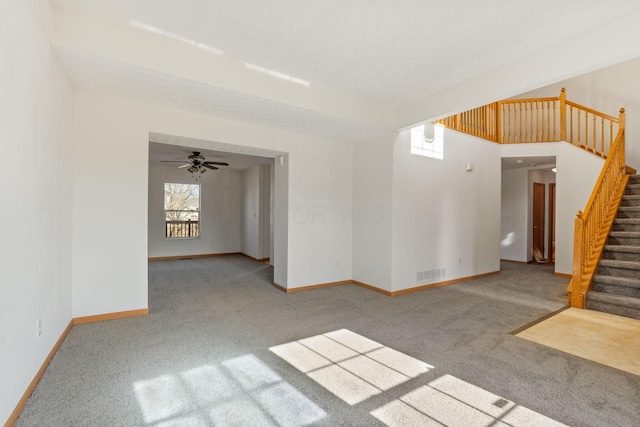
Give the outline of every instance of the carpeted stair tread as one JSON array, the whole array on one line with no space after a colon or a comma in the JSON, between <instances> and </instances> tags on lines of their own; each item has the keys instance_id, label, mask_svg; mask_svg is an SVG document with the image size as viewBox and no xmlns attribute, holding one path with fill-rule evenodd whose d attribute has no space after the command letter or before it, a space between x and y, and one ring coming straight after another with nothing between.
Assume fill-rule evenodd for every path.
<instances>
[{"instance_id":1,"label":"carpeted stair tread","mask_svg":"<svg viewBox=\"0 0 640 427\"><path fill-rule=\"evenodd\" d=\"M622 286L640 289L640 279L628 278L595 274L593 278L593 282L595 282L609 285Z\"/></svg>"},{"instance_id":2,"label":"carpeted stair tread","mask_svg":"<svg viewBox=\"0 0 640 427\"><path fill-rule=\"evenodd\" d=\"M613 252L620 252L635 253L640 254L640 246L620 245L605 245L604 247L604 251Z\"/></svg>"},{"instance_id":3,"label":"carpeted stair tread","mask_svg":"<svg viewBox=\"0 0 640 427\"><path fill-rule=\"evenodd\" d=\"M640 195L630 194L626 194L624 195L623 196L623 200L636 200L640 201Z\"/></svg>"},{"instance_id":4,"label":"carpeted stair tread","mask_svg":"<svg viewBox=\"0 0 640 427\"><path fill-rule=\"evenodd\" d=\"M640 238L640 232L620 231L613 231L609 233L609 236L614 237L619 237L636 238Z\"/></svg>"},{"instance_id":5,"label":"carpeted stair tread","mask_svg":"<svg viewBox=\"0 0 640 427\"><path fill-rule=\"evenodd\" d=\"M620 206L619 209L619 211L630 212L640 212L640 206Z\"/></svg>"},{"instance_id":6,"label":"carpeted stair tread","mask_svg":"<svg viewBox=\"0 0 640 427\"><path fill-rule=\"evenodd\" d=\"M601 292L594 291L590 291L587 295L588 300L601 302L618 306L627 307L635 309L640 310L640 299L636 298Z\"/></svg>"},{"instance_id":7,"label":"carpeted stair tread","mask_svg":"<svg viewBox=\"0 0 640 427\"><path fill-rule=\"evenodd\" d=\"M627 269L640 270L640 262L605 259L601 259L599 262L599 266L608 267ZM640 277L640 271L639 274Z\"/></svg>"},{"instance_id":8,"label":"carpeted stair tread","mask_svg":"<svg viewBox=\"0 0 640 427\"><path fill-rule=\"evenodd\" d=\"M614 219L614 221L615 224L640 224L640 218L618 218Z\"/></svg>"}]
</instances>

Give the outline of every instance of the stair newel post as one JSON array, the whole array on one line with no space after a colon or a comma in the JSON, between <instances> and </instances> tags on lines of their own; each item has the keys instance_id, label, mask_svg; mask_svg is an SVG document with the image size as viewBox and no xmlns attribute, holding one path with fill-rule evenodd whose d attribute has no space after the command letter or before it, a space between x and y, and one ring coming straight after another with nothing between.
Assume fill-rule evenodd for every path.
<instances>
[{"instance_id":1,"label":"stair newel post","mask_svg":"<svg viewBox=\"0 0 640 427\"><path fill-rule=\"evenodd\" d=\"M621 108L619 112L619 129L625 129L626 123L626 118L625 109L623 108Z\"/></svg>"},{"instance_id":2,"label":"stair newel post","mask_svg":"<svg viewBox=\"0 0 640 427\"><path fill-rule=\"evenodd\" d=\"M559 99L560 113L560 141L567 141L566 136L566 129L567 125L566 116L566 92L564 86L561 90Z\"/></svg>"},{"instance_id":3,"label":"stair newel post","mask_svg":"<svg viewBox=\"0 0 640 427\"><path fill-rule=\"evenodd\" d=\"M498 143L502 143L503 141L502 123L503 105L501 101L498 101L496 104L496 138Z\"/></svg>"},{"instance_id":4,"label":"stair newel post","mask_svg":"<svg viewBox=\"0 0 640 427\"><path fill-rule=\"evenodd\" d=\"M572 278L570 284L569 306L577 308L584 308L584 297L580 294L582 293L583 261L583 238L584 224L583 213L582 211L578 211L575 221L574 232L574 245L573 268Z\"/></svg>"}]
</instances>

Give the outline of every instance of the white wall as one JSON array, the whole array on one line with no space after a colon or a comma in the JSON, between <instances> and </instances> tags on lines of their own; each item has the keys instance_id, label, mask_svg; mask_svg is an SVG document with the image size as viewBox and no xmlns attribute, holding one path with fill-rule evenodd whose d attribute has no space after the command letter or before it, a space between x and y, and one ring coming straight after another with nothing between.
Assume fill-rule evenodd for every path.
<instances>
[{"instance_id":1,"label":"white wall","mask_svg":"<svg viewBox=\"0 0 640 427\"><path fill-rule=\"evenodd\" d=\"M148 133L153 132L286 152L284 164L275 166L275 211L280 217L276 218L274 242L274 281L289 288L351 279L351 222L335 222L338 212L352 202L352 168L353 149L351 144L320 139L232 121L77 91L76 96L76 139L74 155L78 158L91 158L91 164L79 162L75 165L74 224L74 317L147 307L147 249ZM120 207L123 202L127 205L126 215Z\"/></svg>"},{"instance_id":2,"label":"white wall","mask_svg":"<svg viewBox=\"0 0 640 427\"><path fill-rule=\"evenodd\" d=\"M572 274L573 248L573 239L574 223L577 211L584 209L603 166L604 160L584 150L564 142L558 144L556 163L557 167L556 182L556 254L555 272L567 274Z\"/></svg>"},{"instance_id":3,"label":"white wall","mask_svg":"<svg viewBox=\"0 0 640 427\"><path fill-rule=\"evenodd\" d=\"M353 208L353 279L391 292L391 250L392 214L391 210L392 200L391 194L392 188L393 143L387 138L382 137L355 144L354 149L353 175L354 183Z\"/></svg>"},{"instance_id":4,"label":"white wall","mask_svg":"<svg viewBox=\"0 0 640 427\"><path fill-rule=\"evenodd\" d=\"M394 291L431 283L498 271L500 254L500 208L501 184L500 145L451 131L444 130L444 160L438 160L410 154L410 131L400 132L393 148L393 186L392 287ZM446 268L446 276L432 282L416 283L416 272L433 268ZM465 171L465 163L471 163L475 166L472 172Z\"/></svg>"},{"instance_id":5,"label":"white wall","mask_svg":"<svg viewBox=\"0 0 640 427\"><path fill-rule=\"evenodd\" d=\"M261 177L260 210L260 221L259 225L260 231L260 245L261 251L260 258L265 259L270 258L271 250L271 177L272 164L266 164L261 166Z\"/></svg>"},{"instance_id":6,"label":"white wall","mask_svg":"<svg viewBox=\"0 0 640 427\"><path fill-rule=\"evenodd\" d=\"M555 96L559 94L562 87L566 87L567 99L604 113L617 117L622 106L626 111L626 147L627 163L640 171L640 86L637 82L640 71L640 57L608 67L604 68L523 94L516 97L532 97Z\"/></svg>"},{"instance_id":7,"label":"white wall","mask_svg":"<svg viewBox=\"0 0 640 427\"><path fill-rule=\"evenodd\" d=\"M208 254L241 252L241 172L232 170L208 171L196 182L186 169L179 169L172 165L149 163L149 172L148 243L149 257ZM199 183L201 188L200 237L195 239L165 239L164 197L164 184L169 182L190 184Z\"/></svg>"},{"instance_id":8,"label":"white wall","mask_svg":"<svg viewBox=\"0 0 640 427\"><path fill-rule=\"evenodd\" d=\"M242 172L242 201L241 218L242 240L241 251L245 254L256 259L262 259L260 243L260 212L261 170L260 164L254 166Z\"/></svg>"},{"instance_id":9,"label":"white wall","mask_svg":"<svg viewBox=\"0 0 640 427\"><path fill-rule=\"evenodd\" d=\"M0 220L4 224L0 250L0 368L2 372L0 382L0 425L7 420L48 354L71 320L71 208L73 116L73 93L71 85L49 46L49 2L38 0L2 1L0 8L0 129L3 161L0 169L2 201ZM37 339L36 320L42 319L42 335Z\"/></svg>"},{"instance_id":10,"label":"white wall","mask_svg":"<svg viewBox=\"0 0 640 427\"><path fill-rule=\"evenodd\" d=\"M528 186L528 168L518 168L502 171L501 219L501 240L500 245L501 249L500 256L501 259L521 262L528 262L528 257L527 249L528 245L528 194L527 190Z\"/></svg>"}]
</instances>

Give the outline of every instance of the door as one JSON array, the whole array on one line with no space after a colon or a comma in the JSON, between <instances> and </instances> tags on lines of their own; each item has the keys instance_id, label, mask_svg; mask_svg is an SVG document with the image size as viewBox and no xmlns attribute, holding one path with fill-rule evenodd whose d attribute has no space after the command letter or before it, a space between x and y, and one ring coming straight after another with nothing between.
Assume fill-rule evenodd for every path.
<instances>
[{"instance_id":1,"label":"door","mask_svg":"<svg viewBox=\"0 0 640 427\"><path fill-rule=\"evenodd\" d=\"M532 218L533 228L532 232L533 250L533 260L540 261L544 260L544 242L545 238L544 233L545 205L545 184L541 183L537 183L533 182L533 213Z\"/></svg>"}]
</instances>

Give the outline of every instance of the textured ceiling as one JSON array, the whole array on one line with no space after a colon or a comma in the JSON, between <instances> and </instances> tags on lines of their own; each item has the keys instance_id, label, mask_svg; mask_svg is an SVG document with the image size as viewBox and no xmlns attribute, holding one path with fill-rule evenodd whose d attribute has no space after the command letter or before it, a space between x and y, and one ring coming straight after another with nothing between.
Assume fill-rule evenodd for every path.
<instances>
[{"instance_id":1,"label":"textured ceiling","mask_svg":"<svg viewBox=\"0 0 640 427\"><path fill-rule=\"evenodd\" d=\"M134 23L146 25L168 34L201 43L223 51L226 56L289 75L317 85L357 96L390 107L397 107L517 58L599 25L640 6L638 0L546 0L524 1L502 0L448 0L434 1L412 0L334 0L312 1L288 0L207 0L55 0L55 3L127 25Z\"/></svg>"},{"instance_id":2,"label":"textured ceiling","mask_svg":"<svg viewBox=\"0 0 640 427\"><path fill-rule=\"evenodd\" d=\"M252 123L330 139L351 141L364 139L382 134L383 130L358 123L319 113L286 105L266 99L253 96L188 80L62 48L57 49L77 88L93 92L136 100L235 120L247 121Z\"/></svg>"},{"instance_id":3,"label":"textured ceiling","mask_svg":"<svg viewBox=\"0 0 640 427\"><path fill-rule=\"evenodd\" d=\"M149 37L167 37L194 45L206 46L219 52L210 54L242 66L250 64L256 69L307 82L313 87L356 98L369 105L373 104L393 110L499 66L605 23L640 7L640 0L535 0L430 0L352 0L348 1L252 0L51 0L57 5L96 17L121 27L150 32ZM80 89L289 131L333 140L358 141L390 132L388 126L373 120L365 124L332 110L313 110L309 104L287 104L242 88L228 88L218 81L200 82L104 57L85 47L76 50L65 44L55 45L76 87Z\"/></svg>"},{"instance_id":4,"label":"textured ceiling","mask_svg":"<svg viewBox=\"0 0 640 427\"><path fill-rule=\"evenodd\" d=\"M546 165L550 168L556 165L556 156L539 156L537 157L521 157L503 158L501 159L502 169L503 170L522 168L538 167L539 166ZM522 160L522 162L518 163L518 160Z\"/></svg>"},{"instance_id":5,"label":"textured ceiling","mask_svg":"<svg viewBox=\"0 0 640 427\"><path fill-rule=\"evenodd\" d=\"M228 167L221 166L220 169L239 170L245 170L257 164L269 164L272 160L268 157L262 157L253 155L236 153L202 148L192 148L196 144L192 139L185 138L180 141L176 141L174 137L157 134L150 135L149 154L149 163L161 163L164 161L185 161L194 151L198 151L205 157L207 161L213 161L230 163ZM154 140L158 140L178 142L183 145L171 145L167 143L162 143L154 142ZM174 164L169 163L169 165L180 166L179 162Z\"/></svg>"}]
</instances>

